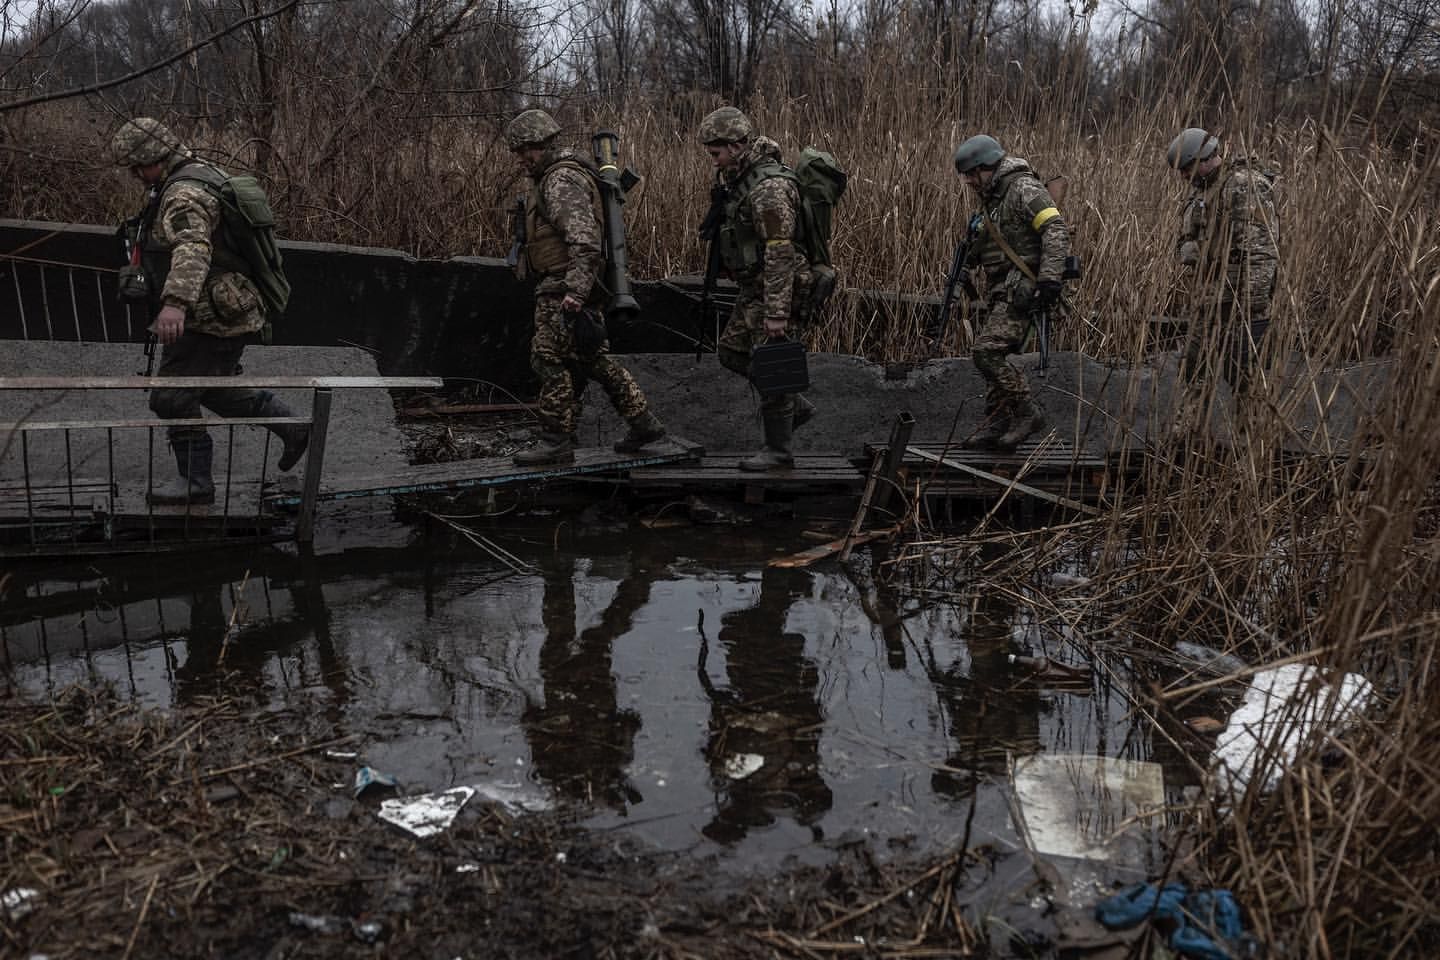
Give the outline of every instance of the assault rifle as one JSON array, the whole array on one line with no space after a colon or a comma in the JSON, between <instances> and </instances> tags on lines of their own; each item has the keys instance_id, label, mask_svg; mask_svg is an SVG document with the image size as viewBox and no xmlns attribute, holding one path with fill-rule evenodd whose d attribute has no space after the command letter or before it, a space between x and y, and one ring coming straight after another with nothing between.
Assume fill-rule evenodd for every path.
<instances>
[{"instance_id":1,"label":"assault rifle","mask_svg":"<svg viewBox=\"0 0 1440 960\"><path fill-rule=\"evenodd\" d=\"M526 195L519 195L516 200L511 211L511 221L513 241L512 246L506 257L506 264L513 269L519 266L524 246L527 241L526 220Z\"/></svg>"},{"instance_id":2,"label":"assault rifle","mask_svg":"<svg viewBox=\"0 0 1440 960\"><path fill-rule=\"evenodd\" d=\"M701 298L697 310L696 359L699 360L706 329L711 326L714 313L714 291L721 265L719 236L729 191L725 184L718 179L711 189L709 209L699 227L699 238L708 243L707 263Z\"/></svg>"},{"instance_id":3,"label":"assault rifle","mask_svg":"<svg viewBox=\"0 0 1440 960\"><path fill-rule=\"evenodd\" d=\"M967 262L970 249L978 232L982 215L976 214L969 222L964 236L956 248L946 280L939 316L933 339L939 340L943 338L948 327L954 297L958 286L962 287L973 297L978 297L972 280L967 271Z\"/></svg>"},{"instance_id":4,"label":"assault rifle","mask_svg":"<svg viewBox=\"0 0 1440 960\"><path fill-rule=\"evenodd\" d=\"M143 243L141 233L144 216L140 214L122 221L115 233L120 242L125 265L117 273L117 294L122 303L133 306L142 306L150 322L146 323L147 335L143 352L146 362L143 376L149 377L153 375L155 358L155 349L159 339L153 329L153 318L149 317L151 310L151 303L147 280L144 274L141 259Z\"/></svg>"},{"instance_id":5,"label":"assault rifle","mask_svg":"<svg viewBox=\"0 0 1440 960\"><path fill-rule=\"evenodd\" d=\"M1033 317L1036 333L1037 347L1039 355L1038 375L1044 378L1047 374L1050 348L1051 316L1049 309L1035 311ZM1079 280L1082 274L1080 257L1076 255L1070 255L1065 257L1061 282ZM1061 306L1065 306L1062 299Z\"/></svg>"}]
</instances>

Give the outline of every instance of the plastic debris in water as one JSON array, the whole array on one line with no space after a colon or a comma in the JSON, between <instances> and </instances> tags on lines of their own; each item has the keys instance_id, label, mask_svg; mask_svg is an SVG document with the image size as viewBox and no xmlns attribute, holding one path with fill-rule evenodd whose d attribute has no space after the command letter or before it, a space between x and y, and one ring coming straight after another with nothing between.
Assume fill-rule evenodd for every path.
<instances>
[{"instance_id":1,"label":"plastic debris in water","mask_svg":"<svg viewBox=\"0 0 1440 960\"><path fill-rule=\"evenodd\" d=\"M1218 676L1226 676L1246 670L1249 665L1241 659L1201 644L1185 641L1178 641L1175 646L1176 653Z\"/></svg>"},{"instance_id":2,"label":"plastic debris in water","mask_svg":"<svg viewBox=\"0 0 1440 960\"><path fill-rule=\"evenodd\" d=\"M462 808L477 791L472 787L460 786L445 791L405 798L383 800L378 814L381 819L400 827L416 837L425 838L442 832L450 826Z\"/></svg>"},{"instance_id":3,"label":"plastic debris in water","mask_svg":"<svg viewBox=\"0 0 1440 960\"><path fill-rule=\"evenodd\" d=\"M1231 716L1214 749L1220 792L1243 792L1259 768L1264 770L1263 790L1276 787L1283 772L1293 761L1300 747L1318 728L1334 734L1356 718L1374 696L1373 686L1359 674L1345 674L1334 683L1312 665L1292 664L1256 672L1240 707Z\"/></svg>"},{"instance_id":4,"label":"plastic debris in water","mask_svg":"<svg viewBox=\"0 0 1440 960\"><path fill-rule=\"evenodd\" d=\"M761 755L748 753L734 755L726 759L723 765L723 772L726 777L736 780L745 778L759 770L764 765L764 759Z\"/></svg>"}]
</instances>

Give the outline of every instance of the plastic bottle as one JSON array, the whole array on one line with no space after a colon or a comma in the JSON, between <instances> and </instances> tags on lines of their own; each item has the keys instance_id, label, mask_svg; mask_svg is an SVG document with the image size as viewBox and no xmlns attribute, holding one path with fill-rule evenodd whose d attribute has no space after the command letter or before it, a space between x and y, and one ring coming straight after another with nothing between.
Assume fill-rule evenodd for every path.
<instances>
[{"instance_id":1,"label":"plastic bottle","mask_svg":"<svg viewBox=\"0 0 1440 960\"><path fill-rule=\"evenodd\" d=\"M1011 654L1008 659L1012 665L1028 668L1037 679L1053 681L1077 683L1090 683L1092 669L1087 665L1074 665L1057 662L1047 657L1034 657Z\"/></svg>"}]
</instances>

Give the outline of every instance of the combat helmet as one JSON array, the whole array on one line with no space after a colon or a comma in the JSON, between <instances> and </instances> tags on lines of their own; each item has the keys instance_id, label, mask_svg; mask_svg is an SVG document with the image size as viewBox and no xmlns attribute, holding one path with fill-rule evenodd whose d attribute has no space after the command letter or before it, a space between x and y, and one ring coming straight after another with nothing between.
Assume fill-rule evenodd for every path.
<instances>
[{"instance_id":1,"label":"combat helmet","mask_svg":"<svg viewBox=\"0 0 1440 960\"><path fill-rule=\"evenodd\" d=\"M984 134L973 136L962 142L955 152L954 161L957 172L963 175L972 171L978 167L996 165L1005 155L1005 150L995 138Z\"/></svg>"},{"instance_id":2,"label":"combat helmet","mask_svg":"<svg viewBox=\"0 0 1440 960\"><path fill-rule=\"evenodd\" d=\"M748 141L753 133L753 127L747 116L737 108L730 106L724 106L713 111L701 120L698 131L698 139L702 144L739 142Z\"/></svg>"},{"instance_id":3,"label":"combat helmet","mask_svg":"<svg viewBox=\"0 0 1440 960\"><path fill-rule=\"evenodd\" d=\"M546 111L532 108L524 111L511 120L507 126L504 135L509 150L516 151L528 146L543 144L560 132L560 126Z\"/></svg>"},{"instance_id":4,"label":"combat helmet","mask_svg":"<svg viewBox=\"0 0 1440 960\"><path fill-rule=\"evenodd\" d=\"M183 151L183 146L177 137L158 120L148 117L138 117L123 124L111 139L111 152L114 165L123 167L145 166L164 161L174 153Z\"/></svg>"},{"instance_id":5,"label":"combat helmet","mask_svg":"<svg viewBox=\"0 0 1440 960\"><path fill-rule=\"evenodd\" d=\"M1219 145L1219 139L1201 128L1191 127L1184 130L1172 140L1167 151L1167 164L1178 170L1185 170L1197 161L1204 161L1214 155Z\"/></svg>"}]
</instances>

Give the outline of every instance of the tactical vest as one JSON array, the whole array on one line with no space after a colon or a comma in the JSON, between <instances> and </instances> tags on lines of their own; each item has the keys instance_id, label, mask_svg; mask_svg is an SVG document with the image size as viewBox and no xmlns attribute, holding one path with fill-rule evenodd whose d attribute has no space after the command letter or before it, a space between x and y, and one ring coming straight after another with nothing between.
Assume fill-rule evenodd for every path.
<instances>
[{"instance_id":1,"label":"tactical vest","mask_svg":"<svg viewBox=\"0 0 1440 960\"><path fill-rule=\"evenodd\" d=\"M1033 271L1038 268L1043 252L1041 234L1031 227L1032 218L1054 204L1047 194L1042 192L1030 205L1039 208L1025 211L1023 223L1015 211L1008 210L1005 200L1010 190L1022 175L1034 175L1026 169L1018 169L1004 176L992 190L993 198L985 204L984 214L995 226L1020 259ZM976 250L971 254L972 262L978 262L988 277L1007 273L1015 266L987 229L981 227L975 240Z\"/></svg>"},{"instance_id":2,"label":"tactical vest","mask_svg":"<svg viewBox=\"0 0 1440 960\"><path fill-rule=\"evenodd\" d=\"M223 171L202 162L192 160L171 171L143 213L140 226L141 262L148 284L152 309L157 311L163 307L162 296L172 261L172 250L156 239L154 227L165 192L177 180L199 181L218 201L220 188L228 176ZM223 241L223 214L217 214L210 235L212 254L203 286L207 287L219 273L237 272L250 277L251 270L246 260L228 248Z\"/></svg>"},{"instance_id":3,"label":"tactical vest","mask_svg":"<svg viewBox=\"0 0 1440 960\"><path fill-rule=\"evenodd\" d=\"M558 167L564 166L582 171L591 185L590 194L591 206L598 223L603 224L604 211L601 205L597 170L577 156L564 156L557 159L544 169L527 195L525 212L526 226L525 257L529 277L537 277L566 272L570 262L570 253L564 238L553 224L545 207L541 186L545 178Z\"/></svg>"},{"instance_id":4,"label":"tactical vest","mask_svg":"<svg viewBox=\"0 0 1440 960\"><path fill-rule=\"evenodd\" d=\"M763 181L777 176L794 182L798 179L791 170L773 159L765 158L753 163L729 190L718 238L721 263L735 277L749 277L759 272L764 262L764 242L760 237L748 199L755 189Z\"/></svg>"}]
</instances>

